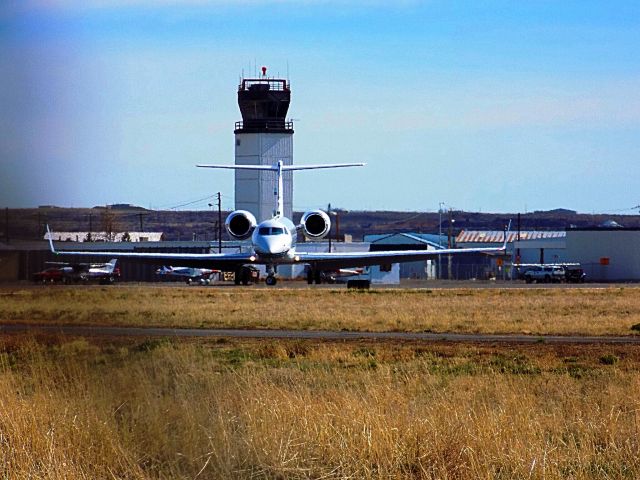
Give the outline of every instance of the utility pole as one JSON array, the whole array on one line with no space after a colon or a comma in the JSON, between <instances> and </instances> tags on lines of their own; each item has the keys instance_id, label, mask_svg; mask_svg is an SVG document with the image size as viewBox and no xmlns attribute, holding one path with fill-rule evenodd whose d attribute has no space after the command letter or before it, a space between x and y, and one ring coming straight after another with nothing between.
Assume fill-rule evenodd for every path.
<instances>
[{"instance_id":1,"label":"utility pole","mask_svg":"<svg viewBox=\"0 0 640 480\"><path fill-rule=\"evenodd\" d=\"M517 215L517 241L520 242L521 238L521 215L519 212ZM521 254L519 246L519 242L518 244L518 248L516 250L516 261L519 265L521 262Z\"/></svg>"},{"instance_id":2,"label":"utility pole","mask_svg":"<svg viewBox=\"0 0 640 480\"><path fill-rule=\"evenodd\" d=\"M5 241L8 245L10 243L9 232L9 209L10 208L6 207L5 212Z\"/></svg>"},{"instance_id":3,"label":"utility pole","mask_svg":"<svg viewBox=\"0 0 640 480\"><path fill-rule=\"evenodd\" d=\"M333 252L332 251L332 239L331 232L329 232L328 238L329 246L329 253ZM328 214L330 218L332 214L331 209L331 205L329 202L327 209L327 214Z\"/></svg>"},{"instance_id":4,"label":"utility pole","mask_svg":"<svg viewBox=\"0 0 640 480\"><path fill-rule=\"evenodd\" d=\"M448 248L451 249L452 247L452 226L453 222L452 215L452 209L449 209L449 215L448 238ZM452 256L450 253L448 256L448 279L451 280L452 278Z\"/></svg>"},{"instance_id":5,"label":"utility pole","mask_svg":"<svg viewBox=\"0 0 640 480\"><path fill-rule=\"evenodd\" d=\"M222 223L221 202L221 192L217 192L217 196L218 216L218 247L219 253L222 253Z\"/></svg>"},{"instance_id":6,"label":"utility pole","mask_svg":"<svg viewBox=\"0 0 640 480\"><path fill-rule=\"evenodd\" d=\"M143 226L143 214L141 213L139 213L139 222L140 232L142 232L144 231Z\"/></svg>"}]
</instances>

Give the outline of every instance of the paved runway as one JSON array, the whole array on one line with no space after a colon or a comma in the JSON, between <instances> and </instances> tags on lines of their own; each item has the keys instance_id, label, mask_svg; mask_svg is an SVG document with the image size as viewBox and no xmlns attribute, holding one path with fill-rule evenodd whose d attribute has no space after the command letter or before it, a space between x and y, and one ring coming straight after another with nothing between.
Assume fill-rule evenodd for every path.
<instances>
[{"instance_id":1,"label":"paved runway","mask_svg":"<svg viewBox=\"0 0 640 480\"><path fill-rule=\"evenodd\" d=\"M576 336L505 334L486 334L383 332L327 331L248 329L190 329L85 326L68 326L8 324L0 326L0 334L34 332L75 336L118 336L141 337L169 337L182 338L195 337L199 338L208 337L248 338L261 339L299 339L347 341L352 340L422 341L427 342L482 343L523 344L539 343L554 344L623 344L640 345L640 336Z\"/></svg>"}]
</instances>

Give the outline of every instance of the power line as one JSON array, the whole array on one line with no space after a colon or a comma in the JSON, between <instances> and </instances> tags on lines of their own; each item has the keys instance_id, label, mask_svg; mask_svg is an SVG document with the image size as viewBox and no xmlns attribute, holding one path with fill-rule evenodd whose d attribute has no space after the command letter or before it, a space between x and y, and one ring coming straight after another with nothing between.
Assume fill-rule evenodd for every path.
<instances>
[{"instance_id":1,"label":"power line","mask_svg":"<svg viewBox=\"0 0 640 480\"><path fill-rule=\"evenodd\" d=\"M165 210L163 209L171 210L176 209L195 204L208 201L216 197L216 194L212 195L210 195L205 197L190 201L188 201L175 205L163 205L156 208L159 210Z\"/></svg>"}]
</instances>

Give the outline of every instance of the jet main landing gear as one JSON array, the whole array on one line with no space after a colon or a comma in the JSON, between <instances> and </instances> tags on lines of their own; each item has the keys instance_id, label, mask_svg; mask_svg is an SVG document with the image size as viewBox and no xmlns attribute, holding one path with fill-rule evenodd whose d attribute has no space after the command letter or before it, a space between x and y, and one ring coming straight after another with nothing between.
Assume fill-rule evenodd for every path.
<instances>
[{"instance_id":1,"label":"jet main landing gear","mask_svg":"<svg viewBox=\"0 0 640 480\"><path fill-rule=\"evenodd\" d=\"M322 272L319 270L309 268L307 271L307 283L311 285L315 282L317 284L321 284L322 282Z\"/></svg>"}]
</instances>

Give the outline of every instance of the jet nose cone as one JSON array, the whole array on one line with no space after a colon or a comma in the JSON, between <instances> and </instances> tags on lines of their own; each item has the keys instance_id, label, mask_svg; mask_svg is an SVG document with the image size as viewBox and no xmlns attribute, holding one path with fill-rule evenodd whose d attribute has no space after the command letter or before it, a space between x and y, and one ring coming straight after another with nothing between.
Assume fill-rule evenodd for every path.
<instances>
[{"instance_id":1,"label":"jet nose cone","mask_svg":"<svg viewBox=\"0 0 640 480\"><path fill-rule=\"evenodd\" d=\"M256 243L256 249L261 253L271 255L280 255L285 253L291 248L290 241L283 235L279 236L275 236L263 237L259 239Z\"/></svg>"},{"instance_id":2,"label":"jet nose cone","mask_svg":"<svg viewBox=\"0 0 640 480\"><path fill-rule=\"evenodd\" d=\"M267 246L269 253L274 254L279 254L285 252L287 249L286 240L285 242L284 236L275 236L275 237L267 239Z\"/></svg>"}]
</instances>

